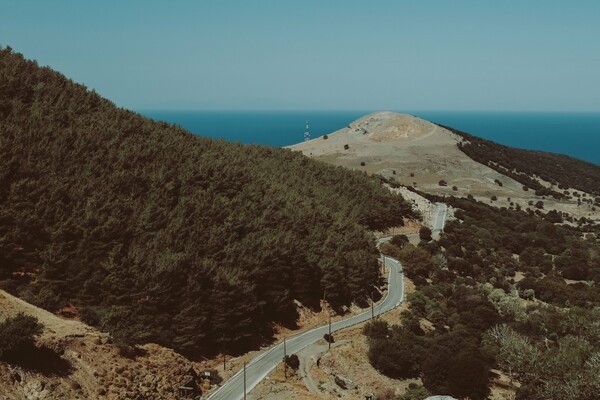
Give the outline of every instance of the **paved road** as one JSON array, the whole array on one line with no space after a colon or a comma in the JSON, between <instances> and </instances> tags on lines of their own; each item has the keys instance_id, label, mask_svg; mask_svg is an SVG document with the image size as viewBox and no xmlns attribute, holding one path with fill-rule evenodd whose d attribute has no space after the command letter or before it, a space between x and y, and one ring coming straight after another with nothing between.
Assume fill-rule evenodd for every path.
<instances>
[{"instance_id":1,"label":"paved road","mask_svg":"<svg viewBox=\"0 0 600 400\"><path fill-rule=\"evenodd\" d=\"M437 208L435 213L435 217L433 223L432 232L435 233L440 233L444 229L446 217L447 215L447 205L443 203L438 203L436 204Z\"/></svg>"},{"instance_id":2,"label":"paved road","mask_svg":"<svg viewBox=\"0 0 600 400\"><path fill-rule=\"evenodd\" d=\"M246 389L248 393L283 360L283 344L279 343L255 358L246 366ZM389 269L387 296L375 305L375 314L379 315L396 307L402 302L404 295L404 280L400 262L385 255L384 260ZM287 355L297 352L320 339L328 332L328 326L325 325L286 339ZM243 398L243 371L239 371L228 380L221 388L209 397L210 400L235 400ZM371 318L371 309L358 315L332 323L332 332L363 322Z\"/></svg>"}]
</instances>

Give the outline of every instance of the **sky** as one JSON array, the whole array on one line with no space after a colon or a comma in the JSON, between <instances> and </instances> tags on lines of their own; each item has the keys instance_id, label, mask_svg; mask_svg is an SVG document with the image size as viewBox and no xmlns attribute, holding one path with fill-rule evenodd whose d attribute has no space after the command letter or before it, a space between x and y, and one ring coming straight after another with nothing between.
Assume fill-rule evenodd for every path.
<instances>
[{"instance_id":1,"label":"sky","mask_svg":"<svg viewBox=\"0 0 600 400\"><path fill-rule=\"evenodd\" d=\"M118 1L0 0L0 43L57 70L124 107L140 110L320 110L403 110L600 111L600 1L511 0L443 1L274 0Z\"/></svg>"}]
</instances>

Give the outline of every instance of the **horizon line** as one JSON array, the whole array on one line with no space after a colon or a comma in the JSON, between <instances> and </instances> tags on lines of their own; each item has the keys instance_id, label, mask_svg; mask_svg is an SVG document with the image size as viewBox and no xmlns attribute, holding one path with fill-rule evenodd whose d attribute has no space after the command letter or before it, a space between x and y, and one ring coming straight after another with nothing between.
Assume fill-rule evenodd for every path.
<instances>
[{"instance_id":1,"label":"horizon line","mask_svg":"<svg viewBox=\"0 0 600 400\"><path fill-rule=\"evenodd\" d=\"M364 113L387 112L406 113L429 112L452 113L468 112L471 113L533 113L548 114L553 113L576 114L599 114L600 110L509 110L487 109L408 109L404 110L384 109L336 109L334 108L330 109L324 108L320 109L306 108L275 109L267 108L256 109L250 108L174 108L170 107L164 108L156 108L130 108L130 110L137 112L153 112L158 111L163 112L167 111L180 112L359 112Z\"/></svg>"}]
</instances>

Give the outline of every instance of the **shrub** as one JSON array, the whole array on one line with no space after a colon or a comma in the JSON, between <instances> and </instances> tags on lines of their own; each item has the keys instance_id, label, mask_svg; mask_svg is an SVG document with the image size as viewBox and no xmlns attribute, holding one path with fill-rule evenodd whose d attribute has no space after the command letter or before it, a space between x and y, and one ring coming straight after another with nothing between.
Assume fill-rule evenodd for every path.
<instances>
[{"instance_id":1,"label":"shrub","mask_svg":"<svg viewBox=\"0 0 600 400\"><path fill-rule=\"evenodd\" d=\"M291 354L293 355L287 355L285 361L288 366L295 370L299 369L300 363L298 356L295 354Z\"/></svg>"},{"instance_id":2,"label":"shrub","mask_svg":"<svg viewBox=\"0 0 600 400\"><path fill-rule=\"evenodd\" d=\"M432 350L424 364L423 369L423 382L426 388L433 392L444 392L460 398L468 397L474 400L482 400L486 398L489 393L488 383L489 379L489 366L483 361L484 357L480 353L478 348L463 348L457 353L445 348L439 348Z\"/></svg>"},{"instance_id":3,"label":"shrub","mask_svg":"<svg viewBox=\"0 0 600 400\"><path fill-rule=\"evenodd\" d=\"M98 315L95 311L88 307L84 307L79 310L79 314L82 321L87 324L92 326L96 326L100 324L100 319Z\"/></svg>"},{"instance_id":4,"label":"shrub","mask_svg":"<svg viewBox=\"0 0 600 400\"><path fill-rule=\"evenodd\" d=\"M422 400L432 395L425 387L421 386L411 383L409 386L408 390L399 397L400 400Z\"/></svg>"},{"instance_id":5,"label":"shrub","mask_svg":"<svg viewBox=\"0 0 600 400\"><path fill-rule=\"evenodd\" d=\"M143 351L135 345L130 344L121 340L115 341L115 346L116 346L120 355L125 358L131 359L135 359L139 355L143 354Z\"/></svg>"},{"instance_id":6,"label":"shrub","mask_svg":"<svg viewBox=\"0 0 600 400\"><path fill-rule=\"evenodd\" d=\"M375 394L375 399L380 400L397 400L397 397L395 393L395 390L391 388L384 388L386 389L382 389Z\"/></svg>"},{"instance_id":7,"label":"shrub","mask_svg":"<svg viewBox=\"0 0 600 400\"><path fill-rule=\"evenodd\" d=\"M323 138L325 140L329 139L328 138L328 135L324 135Z\"/></svg>"},{"instance_id":8,"label":"shrub","mask_svg":"<svg viewBox=\"0 0 600 400\"><path fill-rule=\"evenodd\" d=\"M431 254L421 248L418 248L411 245L407 245L399 252L398 257L403 264L405 274L410 278L418 285L417 281L417 277L423 278L421 282L427 278L434 269L434 267Z\"/></svg>"},{"instance_id":9,"label":"shrub","mask_svg":"<svg viewBox=\"0 0 600 400\"><path fill-rule=\"evenodd\" d=\"M447 186L447 182L445 180L441 180L438 182L439 186Z\"/></svg>"},{"instance_id":10,"label":"shrub","mask_svg":"<svg viewBox=\"0 0 600 400\"><path fill-rule=\"evenodd\" d=\"M33 345L36 337L42 333L43 329L43 325L39 323L38 318L20 313L14 317L8 318L0 324L0 356L1 356L9 352L17 352L27 346Z\"/></svg>"},{"instance_id":11,"label":"shrub","mask_svg":"<svg viewBox=\"0 0 600 400\"><path fill-rule=\"evenodd\" d=\"M373 320L375 321L370 321L365 325L363 329L363 333L371 340L384 339L388 336L389 332L389 326L387 322L382 320Z\"/></svg>"},{"instance_id":12,"label":"shrub","mask_svg":"<svg viewBox=\"0 0 600 400\"><path fill-rule=\"evenodd\" d=\"M417 343L414 337L410 332L402 331L394 334L394 339L384 339L371 341L369 349L369 359L373 367L387 376L398 379L403 378L413 378L419 376L420 370L419 358L423 351Z\"/></svg>"},{"instance_id":13,"label":"shrub","mask_svg":"<svg viewBox=\"0 0 600 400\"><path fill-rule=\"evenodd\" d=\"M361 162L360 164L361 166L365 166L366 165L365 162Z\"/></svg>"},{"instance_id":14,"label":"shrub","mask_svg":"<svg viewBox=\"0 0 600 400\"><path fill-rule=\"evenodd\" d=\"M349 145L347 144L345 144L344 147L345 150L348 150L349 149Z\"/></svg>"},{"instance_id":15,"label":"shrub","mask_svg":"<svg viewBox=\"0 0 600 400\"><path fill-rule=\"evenodd\" d=\"M524 291L523 289L522 296L523 298L529 300L534 300L535 298L535 291L532 289L525 289Z\"/></svg>"},{"instance_id":16,"label":"shrub","mask_svg":"<svg viewBox=\"0 0 600 400\"><path fill-rule=\"evenodd\" d=\"M432 239L432 232L430 228L424 226L420 228L419 232L419 236L421 240L427 241L431 241Z\"/></svg>"},{"instance_id":17,"label":"shrub","mask_svg":"<svg viewBox=\"0 0 600 400\"><path fill-rule=\"evenodd\" d=\"M390 241L390 243L401 248L407 243L410 241L406 235L394 235Z\"/></svg>"}]
</instances>

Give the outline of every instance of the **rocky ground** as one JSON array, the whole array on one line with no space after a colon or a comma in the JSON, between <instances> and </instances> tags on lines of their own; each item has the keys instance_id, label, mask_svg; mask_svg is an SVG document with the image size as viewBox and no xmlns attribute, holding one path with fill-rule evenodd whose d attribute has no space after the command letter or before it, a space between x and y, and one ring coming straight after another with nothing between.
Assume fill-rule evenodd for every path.
<instances>
[{"instance_id":1,"label":"rocky ground","mask_svg":"<svg viewBox=\"0 0 600 400\"><path fill-rule=\"evenodd\" d=\"M20 312L37 317L44 326L44 331L37 343L38 348L47 348L51 350L39 354L40 358L55 358L52 368L46 368L35 365L0 362L0 400L35 399L61 400L66 399L181 399L181 386L191 387L191 392L197 394L210 389L210 380L202 378L203 366L198 363L191 362L173 351L154 344L148 344L141 347L138 355L132 358L124 357L108 335L75 320L66 320L31 305L0 290L0 320L13 316Z\"/></svg>"}]
</instances>

